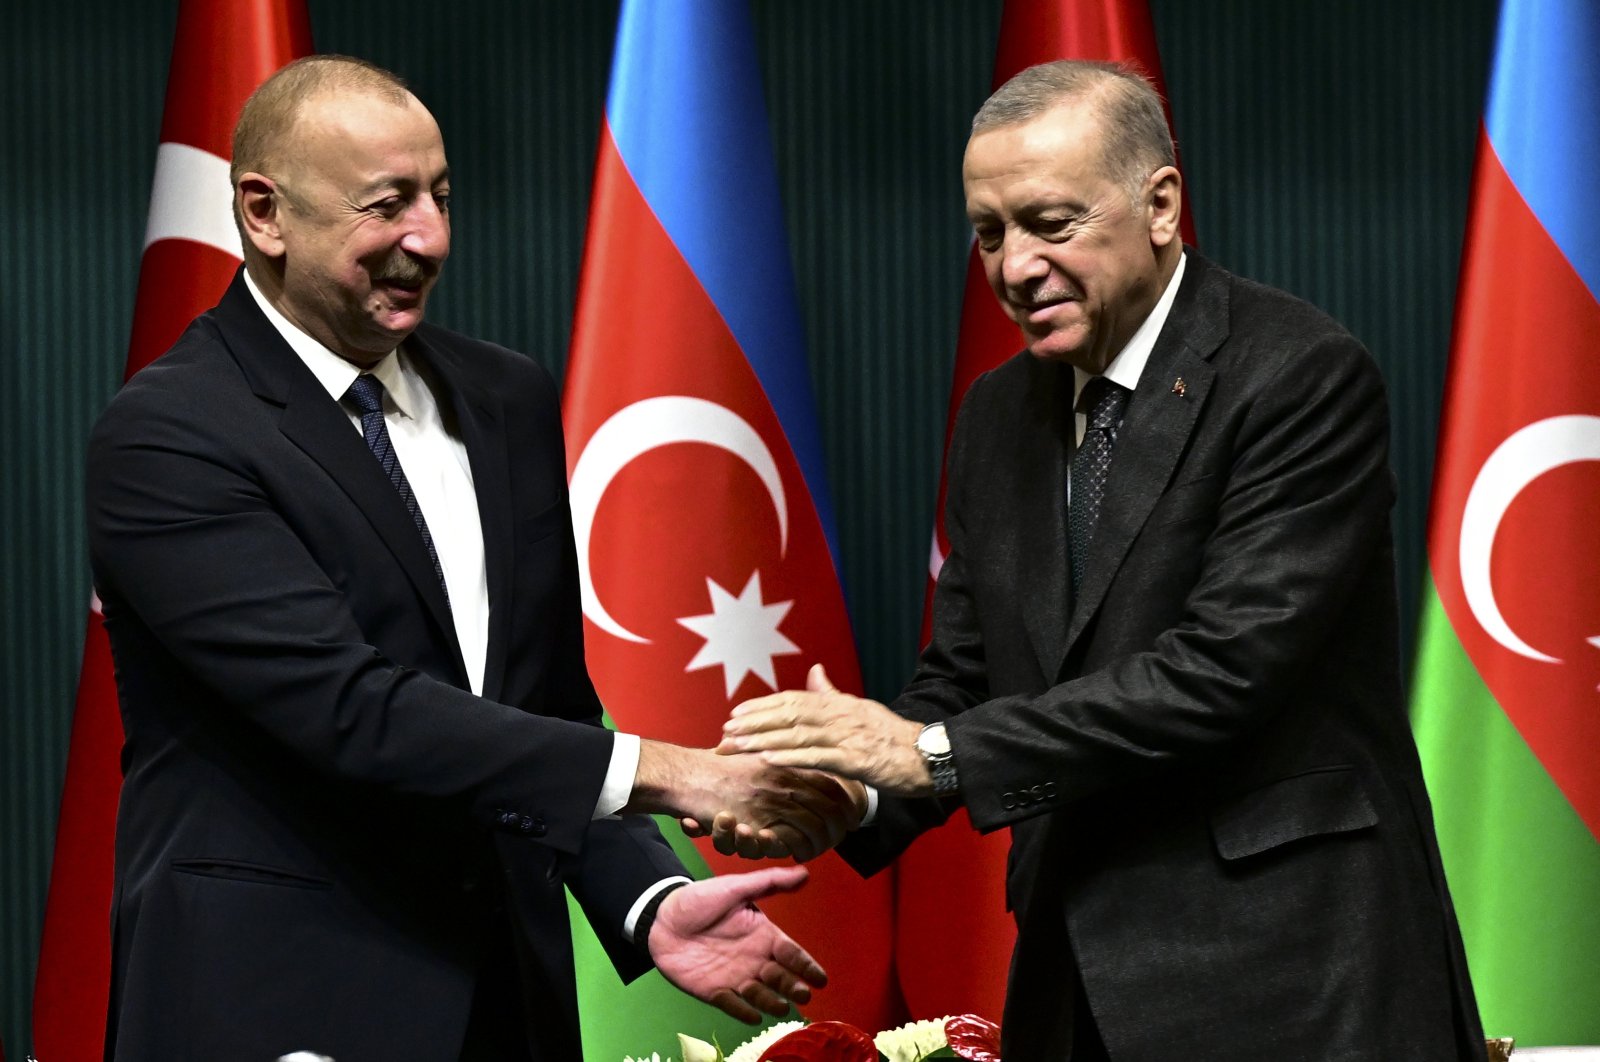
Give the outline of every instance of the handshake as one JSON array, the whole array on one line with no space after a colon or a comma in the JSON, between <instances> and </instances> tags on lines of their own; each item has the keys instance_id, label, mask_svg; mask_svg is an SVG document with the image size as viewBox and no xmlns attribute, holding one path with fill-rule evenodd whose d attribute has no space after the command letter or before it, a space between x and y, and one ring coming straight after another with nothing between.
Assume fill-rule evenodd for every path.
<instances>
[{"instance_id":1,"label":"handshake","mask_svg":"<svg viewBox=\"0 0 1600 1062\"><path fill-rule=\"evenodd\" d=\"M867 784L889 793L911 796L933 793L931 773L914 745L921 725L896 715L879 703L847 695L834 688L820 665L811 668L805 691L788 691L744 702L734 709L716 749L695 749L642 739L632 795L623 812L677 815L690 836L710 836L718 851L754 859L792 856L804 863L833 847L861 822L868 807ZM761 1012L782 1016L792 1003L804 1003L827 978L819 964L754 906L754 901L802 886L808 872L794 865L714 877L667 894L647 935L649 953L664 976L677 987L743 1021L754 1022Z\"/></svg>"},{"instance_id":2,"label":"handshake","mask_svg":"<svg viewBox=\"0 0 1600 1062\"><path fill-rule=\"evenodd\" d=\"M803 863L830 849L861 823L869 807L867 785L894 795L920 796L934 793L932 776L915 743L922 724L898 716L878 702L845 694L832 685L820 664L809 672L806 690L781 692L738 704L725 725L722 742L713 750L696 750L644 739L632 798L623 811L674 814L691 836L710 836L717 851L753 859L792 856Z\"/></svg>"}]
</instances>

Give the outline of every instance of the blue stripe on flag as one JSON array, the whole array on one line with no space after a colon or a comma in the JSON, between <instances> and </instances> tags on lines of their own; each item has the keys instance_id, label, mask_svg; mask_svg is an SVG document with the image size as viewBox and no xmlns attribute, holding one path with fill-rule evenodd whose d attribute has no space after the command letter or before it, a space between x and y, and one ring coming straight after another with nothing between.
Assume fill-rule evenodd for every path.
<instances>
[{"instance_id":1,"label":"blue stripe on flag","mask_svg":"<svg viewBox=\"0 0 1600 1062\"><path fill-rule=\"evenodd\" d=\"M645 199L705 289L752 366L774 408L807 483L838 571L839 555L789 251L751 19L745 0L624 0L620 17L606 114L620 155Z\"/></svg>"},{"instance_id":2,"label":"blue stripe on flag","mask_svg":"<svg viewBox=\"0 0 1600 1062\"><path fill-rule=\"evenodd\" d=\"M1485 118L1488 137L1509 176L1533 212L1596 299L1600 302L1600 242L1594 237L1600 226L1600 202L1594 193L1600 168L1600 3L1595 0L1503 0Z\"/></svg>"}]
</instances>

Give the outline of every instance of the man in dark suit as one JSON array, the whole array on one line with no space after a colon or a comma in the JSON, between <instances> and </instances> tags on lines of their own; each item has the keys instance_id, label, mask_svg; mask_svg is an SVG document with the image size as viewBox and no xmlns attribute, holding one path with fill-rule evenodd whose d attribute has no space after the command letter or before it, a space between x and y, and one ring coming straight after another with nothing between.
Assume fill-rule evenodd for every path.
<instances>
[{"instance_id":1,"label":"man in dark suit","mask_svg":"<svg viewBox=\"0 0 1600 1062\"><path fill-rule=\"evenodd\" d=\"M586 671L556 391L549 375L521 355L422 323L424 305L449 250L449 173L438 127L395 76L354 60L315 56L278 72L247 102L236 132L232 183L247 264L216 308L194 321L171 351L125 386L96 426L89 452L88 501L93 568L114 650L126 738L115 869L113 976L107 1058L248 1061L305 1049L356 1062L365 1059L578 1059L577 1006L564 886L571 889L624 978L657 965L677 986L748 1021L806 999L822 971L749 902L804 880L800 867L693 883L645 813L703 814L731 802L771 849L806 855L837 837L840 792L819 779L608 732ZM795 792L812 801L811 813L789 806Z\"/></svg>"},{"instance_id":2,"label":"man in dark suit","mask_svg":"<svg viewBox=\"0 0 1600 1062\"><path fill-rule=\"evenodd\" d=\"M840 849L865 873L887 866L914 836L963 802L978 830L1013 829L1007 891L1019 928L1003 1024L1006 1060L1481 1060L1484 1046L1403 702L1389 515L1394 498L1383 382L1366 351L1333 320L1291 296L1233 276L1180 245L1180 180L1160 101L1143 78L1117 67L1067 61L1029 69L999 90L977 114L963 165L967 208L994 294L1023 331L1028 350L978 380L963 401L949 457L949 554L937 583L933 638L894 710L838 693L814 670L809 691L774 695L736 708L723 748L855 776L887 793L874 821Z\"/></svg>"}]
</instances>

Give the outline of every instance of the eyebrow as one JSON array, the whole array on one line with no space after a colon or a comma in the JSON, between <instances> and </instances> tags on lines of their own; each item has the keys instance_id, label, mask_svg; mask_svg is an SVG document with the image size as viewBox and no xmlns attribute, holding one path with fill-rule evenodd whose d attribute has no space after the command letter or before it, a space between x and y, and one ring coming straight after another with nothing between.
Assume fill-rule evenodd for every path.
<instances>
[{"instance_id":1,"label":"eyebrow","mask_svg":"<svg viewBox=\"0 0 1600 1062\"><path fill-rule=\"evenodd\" d=\"M420 182L414 182L408 177L404 178L390 175L384 175L369 182L357 190L357 198L364 199L390 189L401 190L411 187L415 184L420 186ZM430 188L450 180L450 169L446 167L426 185Z\"/></svg>"}]
</instances>

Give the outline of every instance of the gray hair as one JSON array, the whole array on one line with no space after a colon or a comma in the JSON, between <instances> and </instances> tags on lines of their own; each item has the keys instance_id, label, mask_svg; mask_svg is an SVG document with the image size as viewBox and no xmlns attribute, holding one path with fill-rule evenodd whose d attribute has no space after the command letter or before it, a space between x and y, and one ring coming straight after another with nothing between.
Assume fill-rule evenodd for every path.
<instances>
[{"instance_id":1,"label":"gray hair","mask_svg":"<svg viewBox=\"0 0 1600 1062\"><path fill-rule=\"evenodd\" d=\"M1059 60L1026 68L999 87L978 110L972 122L972 135L1030 121L1063 102L1084 103L1092 107L1102 133L1100 149L1105 173L1124 188L1136 203L1147 177L1158 168L1175 165L1175 148L1160 95L1141 71L1129 64L1082 60Z\"/></svg>"}]
</instances>

